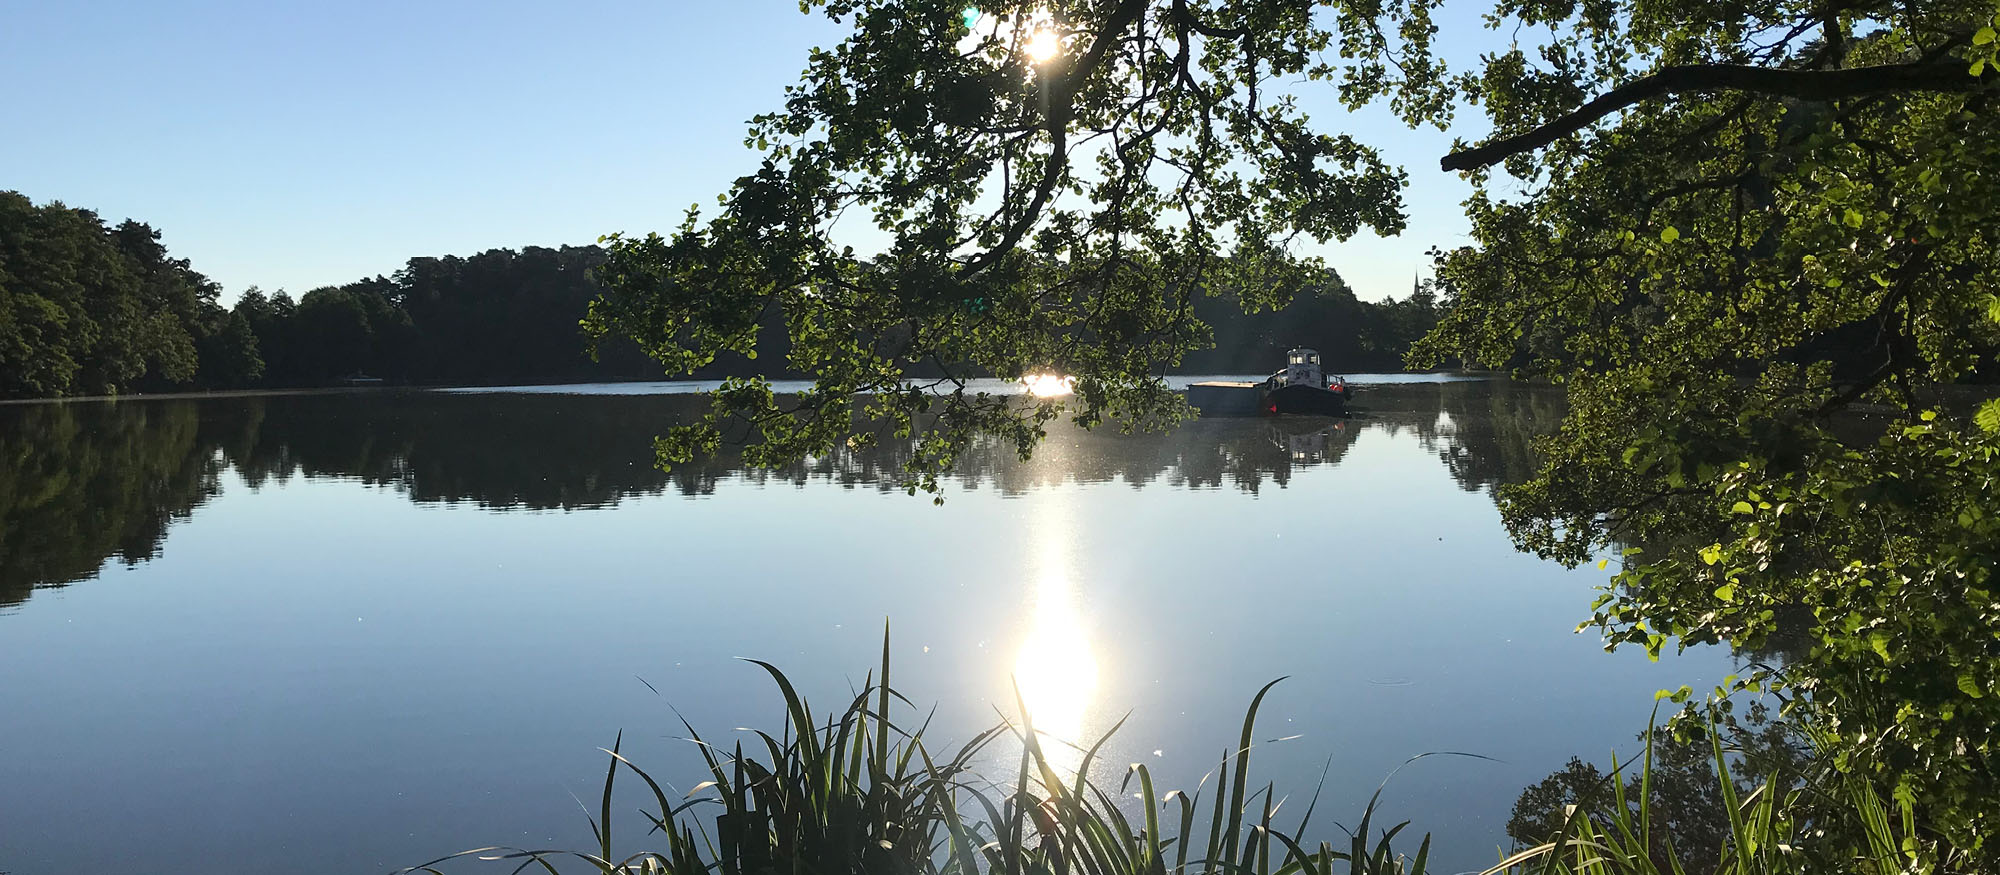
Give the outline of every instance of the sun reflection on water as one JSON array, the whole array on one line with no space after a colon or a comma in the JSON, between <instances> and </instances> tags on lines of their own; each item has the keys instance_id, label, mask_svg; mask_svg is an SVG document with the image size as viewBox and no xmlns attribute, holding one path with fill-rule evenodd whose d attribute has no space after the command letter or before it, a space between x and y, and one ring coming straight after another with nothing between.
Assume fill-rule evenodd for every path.
<instances>
[{"instance_id":1,"label":"sun reflection on water","mask_svg":"<svg viewBox=\"0 0 2000 875\"><path fill-rule=\"evenodd\" d=\"M1013 666L1013 678L1051 765L1067 778L1081 762L1079 746L1089 746L1090 714L1098 683L1098 667L1071 574L1075 563L1072 521L1066 503L1045 504L1048 500L1063 502L1062 493L1046 492L1038 496L1045 503L1031 511L1030 534L1034 552L1028 623Z\"/></svg>"},{"instance_id":2,"label":"sun reflection on water","mask_svg":"<svg viewBox=\"0 0 2000 875\"><path fill-rule=\"evenodd\" d=\"M1023 376L1021 381L1030 393L1037 397L1057 397L1072 394L1074 385L1074 378L1056 374L1042 373Z\"/></svg>"}]
</instances>

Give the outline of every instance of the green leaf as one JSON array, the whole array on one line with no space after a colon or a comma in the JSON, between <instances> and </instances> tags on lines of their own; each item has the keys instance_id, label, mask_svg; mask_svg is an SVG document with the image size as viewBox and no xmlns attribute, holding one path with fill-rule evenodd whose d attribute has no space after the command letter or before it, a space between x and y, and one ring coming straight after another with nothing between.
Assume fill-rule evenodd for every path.
<instances>
[{"instance_id":1,"label":"green leaf","mask_svg":"<svg viewBox=\"0 0 2000 875\"><path fill-rule=\"evenodd\" d=\"M1990 434L2000 433L2000 399L1993 399L1982 404L1975 414L1974 419L1979 428Z\"/></svg>"},{"instance_id":2,"label":"green leaf","mask_svg":"<svg viewBox=\"0 0 2000 875\"><path fill-rule=\"evenodd\" d=\"M1660 238L1662 242L1670 244L1679 239L1680 233L1676 227L1669 225L1662 230L1660 234Z\"/></svg>"},{"instance_id":3,"label":"green leaf","mask_svg":"<svg viewBox=\"0 0 2000 875\"><path fill-rule=\"evenodd\" d=\"M1701 551L1700 556L1704 564L1712 566L1718 563L1722 555L1720 544L1707 547Z\"/></svg>"},{"instance_id":4,"label":"green leaf","mask_svg":"<svg viewBox=\"0 0 2000 875\"><path fill-rule=\"evenodd\" d=\"M1732 513L1741 514L1749 514L1754 512L1755 508L1747 501L1737 501L1731 506Z\"/></svg>"},{"instance_id":5,"label":"green leaf","mask_svg":"<svg viewBox=\"0 0 2000 875\"><path fill-rule=\"evenodd\" d=\"M1984 698L1984 693L1978 680L1971 672L1961 672L1957 677L1957 688L1971 698Z\"/></svg>"},{"instance_id":6,"label":"green leaf","mask_svg":"<svg viewBox=\"0 0 2000 875\"><path fill-rule=\"evenodd\" d=\"M1851 208L1848 208L1844 210L1842 222L1847 226L1851 228L1858 229L1864 224L1865 218L1861 212Z\"/></svg>"},{"instance_id":7,"label":"green leaf","mask_svg":"<svg viewBox=\"0 0 2000 875\"><path fill-rule=\"evenodd\" d=\"M1972 41L1973 45L1985 45L1994 42L1996 37L1996 32L1993 27L1987 26L1979 29L1974 35Z\"/></svg>"},{"instance_id":8,"label":"green leaf","mask_svg":"<svg viewBox=\"0 0 2000 875\"><path fill-rule=\"evenodd\" d=\"M1885 632L1877 631L1870 633L1868 639L1870 647L1886 662L1892 659L1888 648L1889 636Z\"/></svg>"},{"instance_id":9,"label":"green leaf","mask_svg":"<svg viewBox=\"0 0 2000 875\"><path fill-rule=\"evenodd\" d=\"M1735 586L1732 584L1726 584L1715 589L1713 593L1715 597L1725 602L1733 602L1735 595Z\"/></svg>"}]
</instances>

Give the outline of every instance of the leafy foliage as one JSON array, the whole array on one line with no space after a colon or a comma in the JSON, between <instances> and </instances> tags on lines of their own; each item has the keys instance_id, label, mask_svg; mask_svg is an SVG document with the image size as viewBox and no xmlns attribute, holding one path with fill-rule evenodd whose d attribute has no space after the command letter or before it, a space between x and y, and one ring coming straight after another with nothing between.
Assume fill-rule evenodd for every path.
<instances>
[{"instance_id":1,"label":"leafy foliage","mask_svg":"<svg viewBox=\"0 0 2000 875\"><path fill-rule=\"evenodd\" d=\"M317 386L360 374L400 383L463 384L523 383L647 376L655 369L627 343L606 343L594 360L577 323L598 290L590 272L604 257L597 247L528 248L518 251L497 248L468 257L413 258L397 273L309 291L295 300L283 291L268 295L254 287L240 296L230 318L241 317L254 339L262 374L246 377L238 364L217 364L218 385ZM219 348L216 353L241 363L242 354Z\"/></svg>"},{"instance_id":2,"label":"leafy foliage","mask_svg":"<svg viewBox=\"0 0 2000 875\"><path fill-rule=\"evenodd\" d=\"M1480 191L1468 204L1476 244L1439 255L1439 278L1452 300L1440 327L1413 354L1419 364L1454 355L1564 382L1572 405L1560 433L1545 441L1541 476L1505 493L1505 517L1524 547L1575 564L1632 544L1592 618L1610 646L1724 641L1756 648L1787 617L1804 617L1814 645L1780 672L1755 672L1743 685L1791 688L1794 708L1836 731L1829 757L1917 805L1925 837L1992 860L2000 785L1991 679L2000 676L2000 605L1991 576L2000 546L1988 507L2000 468L1991 402L1974 412L1950 384L1990 380L2000 340L1991 305L2000 274L1993 215L2000 205L2000 114L1993 111L1990 2L1911 8L1885 3L1780 3L1729 9L1692 4L1622 16L1612 4L1507 7L1501 15L1547 28L1542 65L1505 55L1456 85L1486 108L1503 140L1457 157L1467 169L1495 160L1534 185L1507 199L1476 169ZM1675 90L1699 78L1710 100Z\"/></svg>"},{"instance_id":3,"label":"leafy foliage","mask_svg":"<svg viewBox=\"0 0 2000 875\"><path fill-rule=\"evenodd\" d=\"M216 313L216 287L182 261L168 257L153 228L130 220L111 228L93 213L52 202L38 207L21 194L0 190L0 397L57 395L81 393L112 394L128 388L189 382L196 372L196 343L214 329L206 319Z\"/></svg>"},{"instance_id":4,"label":"leafy foliage","mask_svg":"<svg viewBox=\"0 0 2000 875\"><path fill-rule=\"evenodd\" d=\"M1812 771L1810 751L1785 723L1770 721L1768 710L1759 708L1747 725L1732 719L1713 728L1729 748L1736 766L1718 771L1707 730L1687 739L1659 726L1639 736L1646 746L1641 763L1625 763L1627 775L1614 763L1609 774L1577 758L1520 794L1505 830L1521 849L1539 846L1565 831L1572 809L1579 808L1605 824L1616 820L1621 799L1628 817L1643 815L1655 828L1641 831L1649 863L1664 870L1683 863L1696 872L1709 861L1722 860L1734 837L1721 780L1726 774L1737 797L1749 797L1764 785L1790 786ZM1800 842L1819 847L1827 842Z\"/></svg>"},{"instance_id":5,"label":"leafy foliage","mask_svg":"<svg viewBox=\"0 0 2000 875\"><path fill-rule=\"evenodd\" d=\"M1709 727L1690 743L1664 730L1649 730L1642 759L1613 764L1609 775L1573 759L1568 767L1524 793L1508 831L1528 846L1485 871L1482 875L1680 875L1693 872L1742 875L1814 872L1890 873L1932 870L1939 863L1917 839L1911 805L1906 800L1890 806L1863 779L1827 767L1828 733L1808 728L1804 733L1817 755L1802 758L1776 723L1750 736ZM1740 749L1729 746L1731 737L1749 743Z\"/></svg>"},{"instance_id":6,"label":"leafy foliage","mask_svg":"<svg viewBox=\"0 0 2000 875\"><path fill-rule=\"evenodd\" d=\"M813 391L780 400L757 378L718 391L709 421L668 434L661 455L673 463L713 450L724 426L742 419L760 428L759 458L776 463L830 450L851 438L856 413L888 419L920 439L913 470L935 476L981 432L999 434L1028 452L1060 410L1052 403L1019 410L1010 399L966 390L964 376L987 373L1010 379L1049 370L1075 376L1081 423L1119 416L1130 426L1172 422L1186 409L1158 378L1212 338L1195 302L1226 294L1253 311L1281 305L1315 280L1319 265L1293 256L1291 241L1400 231L1400 174L1352 137L1316 132L1274 81L1328 74L1316 60L1324 51L1357 52L1314 24L1312 9L1292 2L1007 2L983 4L968 18L962 4L928 0L810 0L802 5L854 27L838 47L815 52L782 110L754 118L747 141L768 154L758 171L738 180L710 221L692 211L674 236L610 237L604 296L587 322L594 333L629 335L673 371L693 371L727 352L749 356L764 351L759 321L782 318L788 367L815 378ZM841 240L842 223L866 223L882 244L867 256Z\"/></svg>"}]
</instances>

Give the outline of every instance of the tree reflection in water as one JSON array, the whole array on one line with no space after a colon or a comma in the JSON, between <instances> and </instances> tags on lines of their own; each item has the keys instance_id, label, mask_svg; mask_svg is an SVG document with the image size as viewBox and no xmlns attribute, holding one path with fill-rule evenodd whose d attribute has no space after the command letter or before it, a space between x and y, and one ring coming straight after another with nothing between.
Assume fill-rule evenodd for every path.
<instances>
[{"instance_id":1,"label":"tree reflection in water","mask_svg":"<svg viewBox=\"0 0 2000 875\"><path fill-rule=\"evenodd\" d=\"M761 486L823 484L885 492L901 490L909 446L881 434L877 445L775 469L746 468L734 452L662 473L654 464L651 437L701 414L705 402L689 395L458 394L411 390L0 406L0 607L21 604L37 589L95 578L110 560L131 565L159 556L168 528L218 493L230 469L253 489L295 478L347 478L396 490L417 503L471 504L491 510L577 510L612 507L627 498L672 493L691 497L712 494L726 482ZM993 441L964 454L948 488L1017 495L1039 486L1121 480L1138 489L1161 481L1174 488L1259 490L1285 487L1300 468L1338 465L1362 432L1414 433L1469 491L1523 479L1534 467L1530 437L1555 425L1561 413L1559 392L1504 382L1459 382L1374 386L1360 400L1366 414L1346 421L1309 418L1197 420L1163 435L1057 427L1036 457L1023 463L1009 447Z\"/></svg>"}]
</instances>

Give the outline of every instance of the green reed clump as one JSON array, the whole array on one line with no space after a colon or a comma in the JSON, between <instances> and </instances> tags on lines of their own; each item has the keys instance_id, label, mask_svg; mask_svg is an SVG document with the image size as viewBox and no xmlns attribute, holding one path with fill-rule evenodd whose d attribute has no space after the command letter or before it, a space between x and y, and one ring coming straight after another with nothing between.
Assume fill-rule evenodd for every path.
<instances>
[{"instance_id":1,"label":"green reed clump","mask_svg":"<svg viewBox=\"0 0 2000 875\"><path fill-rule=\"evenodd\" d=\"M1765 777L1743 793L1732 776L1731 751L1724 746L1723 734L1711 726L1706 734L1720 791L1716 803L1726 813L1728 828L1719 859L1696 859L1675 849L1675 837L1655 806L1652 782L1658 734L1649 731L1635 795L1620 776L1624 769L1615 759L1607 782L1611 793L1599 795L1597 804L1569 805L1550 839L1507 857L1481 875L1784 875L1825 872L1883 875L1962 871L1953 852L1919 833L1915 811L1907 800L1890 803L1863 776L1836 768L1825 752L1828 738L1805 729L1814 751L1798 774L1780 772Z\"/></svg>"},{"instance_id":2,"label":"green reed clump","mask_svg":"<svg viewBox=\"0 0 2000 875\"><path fill-rule=\"evenodd\" d=\"M511 865L511 871L749 875L772 873L867 873L873 875L1419 875L1426 871L1429 837L1409 859L1391 849L1405 822L1370 840L1374 798L1347 843L1305 846L1314 804L1290 830L1275 823L1274 786L1250 784L1249 764L1256 713L1275 680L1257 693L1247 710L1237 745L1222 756L1209 799L1173 791L1160 796L1145 765L1133 764L1114 794L1089 780L1090 766L1117 726L1085 751L1072 779L1065 781L1051 764L1023 706L1020 723L1003 722L942 757L924 742L928 722L908 727L890 719L892 703L911 704L890 686L887 632L879 671L840 714L821 718L775 665L753 660L774 679L784 699L787 721L777 737L759 730L748 750L740 741L724 751L686 727L705 758L711 778L682 800L674 800L649 774L612 747L598 812L590 820L597 847L587 851L490 847L466 851L403 871L443 874L439 867L481 860ZM653 826L643 838L656 849L618 856L613 838L613 790L622 769L642 781L658 807L641 812ZM978 777L971 765L990 743L1007 734L1020 739L1023 753L1008 785ZM1118 803L1136 785L1140 820L1132 822Z\"/></svg>"},{"instance_id":3,"label":"green reed clump","mask_svg":"<svg viewBox=\"0 0 2000 875\"><path fill-rule=\"evenodd\" d=\"M597 846L585 851L490 847L466 851L400 872L444 874L440 866L500 862L513 872L687 875L773 875L779 873L901 875L1421 875L1428 870L1430 837L1407 858L1392 847L1407 821L1370 836L1379 788L1346 842L1306 844L1319 792L1294 827L1277 824L1275 787L1250 782L1251 734L1269 683L1250 700L1235 747L1226 750L1205 791L1158 793L1148 767L1133 763L1114 792L1089 779L1092 765L1118 725L1088 748L1067 781L1052 764L1027 714L986 730L945 757L925 744L928 720L910 727L891 719L893 704L916 709L890 686L887 632L879 670L838 715L818 716L777 666L754 660L776 682L787 712L778 736L756 730L751 745L713 746L683 719L709 770L709 778L679 800L620 752L623 733L611 748L598 812L588 818ZM1711 726L1706 734L1718 789L1712 802L1727 818L1719 852L1685 852L1718 843L1698 838L1655 802L1656 732L1648 730L1643 758L1613 764L1604 787L1563 808L1547 840L1504 858L1482 875L1773 875L1809 872L1848 872L1881 875L1967 871L1958 856L1921 831L1909 801L1889 802L1866 779L1818 754L1739 786L1723 734ZM639 812L652 824L641 840L655 848L619 856L613 838L614 790L622 770L642 781L657 807ZM1018 765L1005 784L982 778L972 766L995 740L1011 736L1022 744ZM1806 728L1816 753L1827 747ZM1134 806L1119 804L1136 787Z\"/></svg>"}]
</instances>

